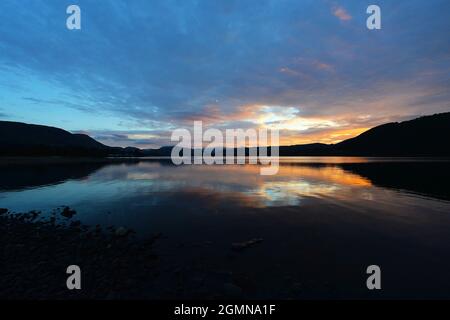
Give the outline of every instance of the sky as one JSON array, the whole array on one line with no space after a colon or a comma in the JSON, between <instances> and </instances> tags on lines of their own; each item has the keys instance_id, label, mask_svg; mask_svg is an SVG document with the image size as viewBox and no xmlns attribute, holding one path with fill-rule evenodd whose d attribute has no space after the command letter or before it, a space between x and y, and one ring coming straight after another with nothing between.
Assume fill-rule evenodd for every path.
<instances>
[{"instance_id":1,"label":"sky","mask_svg":"<svg viewBox=\"0 0 450 320\"><path fill-rule=\"evenodd\" d=\"M205 128L275 128L280 130L280 143L284 145L315 142L334 143L354 136L372 127L386 122L407 120L422 115L450 111L450 0L341 0L102 0L1 0L0 5L0 119L55 126L74 132L83 132L108 145L152 148L170 144L170 133L177 128L193 128L193 121L203 121ZM381 9L382 30L369 30L366 26L366 7L376 3ZM81 9L81 30L67 30L66 25L66 7L76 3Z\"/></svg>"}]
</instances>

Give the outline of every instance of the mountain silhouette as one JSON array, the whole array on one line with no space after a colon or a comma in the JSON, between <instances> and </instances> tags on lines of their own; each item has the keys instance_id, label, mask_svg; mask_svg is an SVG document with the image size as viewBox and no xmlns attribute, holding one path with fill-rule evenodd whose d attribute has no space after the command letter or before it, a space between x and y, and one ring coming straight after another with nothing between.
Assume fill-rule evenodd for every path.
<instances>
[{"instance_id":1,"label":"mountain silhouette","mask_svg":"<svg viewBox=\"0 0 450 320\"><path fill-rule=\"evenodd\" d=\"M279 152L281 156L445 156L450 156L450 150L447 136L450 129L450 112L426 116L407 121L384 124L370 129L356 137L334 144L324 144L318 143L287 146L281 146ZM148 149L144 150L131 147L124 148L107 146L84 134L73 134L62 129L45 126L6 121L0 121L0 155L21 155L25 156L42 155L53 155L76 156L80 155L99 156L115 155L120 156L170 156L172 147L167 146L156 149ZM249 154L248 147L245 154Z\"/></svg>"},{"instance_id":2,"label":"mountain silhouette","mask_svg":"<svg viewBox=\"0 0 450 320\"><path fill-rule=\"evenodd\" d=\"M450 130L450 112L426 116L398 123L389 123L375 127L365 132L354 138L349 139L339 143L334 146L334 152L349 155L384 156L450 156L450 151L448 137Z\"/></svg>"},{"instance_id":3,"label":"mountain silhouette","mask_svg":"<svg viewBox=\"0 0 450 320\"><path fill-rule=\"evenodd\" d=\"M52 127L15 122L5 121L0 121L0 154L5 155L99 155L105 155L110 148L97 141L87 135L81 134L73 134L61 129Z\"/></svg>"},{"instance_id":4,"label":"mountain silhouette","mask_svg":"<svg viewBox=\"0 0 450 320\"><path fill-rule=\"evenodd\" d=\"M372 128L353 138L345 140L336 144L317 144L297 145L280 147L280 155L285 156L396 156L450 156L450 149L448 141L448 134L450 131L450 112L426 116L403 122L388 123Z\"/></svg>"}]
</instances>

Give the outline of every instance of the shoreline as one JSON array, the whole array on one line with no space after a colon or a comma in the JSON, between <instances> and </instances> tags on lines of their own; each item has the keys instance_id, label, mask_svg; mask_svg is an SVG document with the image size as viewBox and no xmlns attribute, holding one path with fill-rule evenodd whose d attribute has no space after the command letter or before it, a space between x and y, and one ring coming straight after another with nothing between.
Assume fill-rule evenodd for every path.
<instances>
[{"instance_id":1,"label":"shoreline","mask_svg":"<svg viewBox=\"0 0 450 320\"><path fill-rule=\"evenodd\" d=\"M92 163L106 164L113 163L121 163L128 162L132 163L150 161L170 161L171 157L156 157L151 156L139 157L76 157L54 156L0 156L0 165L16 164L51 164ZM333 162L331 160L336 160L336 163L351 162L357 161L360 162L369 161L386 162L450 162L450 157L418 156L341 156L331 155L305 156L279 156L282 163L285 160L302 159L309 163L314 163L314 161L325 162ZM244 159L250 159L247 155ZM234 159L238 159L238 157L234 157ZM248 164L252 163L244 163Z\"/></svg>"},{"instance_id":2,"label":"shoreline","mask_svg":"<svg viewBox=\"0 0 450 320\"><path fill-rule=\"evenodd\" d=\"M0 260L4 262L0 279L0 298L9 300L50 299L129 299L141 297L147 282L152 280L155 266L158 260L152 247L157 236L144 240L134 239L133 231L122 228L102 228L98 225L90 228L71 218L76 212L67 207L55 211L49 219L41 218L39 211L31 211L27 213L13 213L5 209L0 209L0 243L3 249L0 254ZM80 265L82 277L82 290L67 290L66 281L69 276L66 272L68 265ZM60 224L56 215L61 215L66 223Z\"/></svg>"}]
</instances>

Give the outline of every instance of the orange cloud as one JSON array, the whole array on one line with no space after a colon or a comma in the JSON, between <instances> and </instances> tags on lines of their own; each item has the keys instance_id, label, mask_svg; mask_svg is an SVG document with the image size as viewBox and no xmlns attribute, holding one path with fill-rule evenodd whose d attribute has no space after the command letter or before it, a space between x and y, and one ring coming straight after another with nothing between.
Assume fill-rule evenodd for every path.
<instances>
[{"instance_id":1,"label":"orange cloud","mask_svg":"<svg viewBox=\"0 0 450 320\"><path fill-rule=\"evenodd\" d=\"M333 71L334 69L332 65L322 62L318 61L317 60L314 64L317 69L327 71Z\"/></svg>"},{"instance_id":2,"label":"orange cloud","mask_svg":"<svg viewBox=\"0 0 450 320\"><path fill-rule=\"evenodd\" d=\"M279 72L290 75L294 76L298 76L299 74L300 73L287 67L283 67L279 69Z\"/></svg>"},{"instance_id":3,"label":"orange cloud","mask_svg":"<svg viewBox=\"0 0 450 320\"><path fill-rule=\"evenodd\" d=\"M233 129L234 122L239 127L241 121L247 122L249 127L260 128L278 129L280 132L280 145L290 145L314 143L318 142L321 143L333 144L356 136L367 130L375 125L386 122L385 119L373 118L369 115L365 114L361 115L355 115L351 113L346 114L334 115L304 116L299 113L299 109L291 106L273 106L261 104L250 104L237 107L233 112L225 113L217 106L213 105L204 106L203 112L193 115L188 118L188 122L194 120L202 120L209 126L225 126Z\"/></svg>"},{"instance_id":4,"label":"orange cloud","mask_svg":"<svg viewBox=\"0 0 450 320\"><path fill-rule=\"evenodd\" d=\"M290 132L284 131L280 132L280 145L293 145L315 143L321 143L332 144L337 143L342 141L356 136L370 129L366 127L359 127L357 128L331 128L327 130L321 130L318 132Z\"/></svg>"},{"instance_id":5,"label":"orange cloud","mask_svg":"<svg viewBox=\"0 0 450 320\"><path fill-rule=\"evenodd\" d=\"M334 7L333 10L333 15L335 16L342 21L347 21L352 19L352 16L342 7Z\"/></svg>"}]
</instances>

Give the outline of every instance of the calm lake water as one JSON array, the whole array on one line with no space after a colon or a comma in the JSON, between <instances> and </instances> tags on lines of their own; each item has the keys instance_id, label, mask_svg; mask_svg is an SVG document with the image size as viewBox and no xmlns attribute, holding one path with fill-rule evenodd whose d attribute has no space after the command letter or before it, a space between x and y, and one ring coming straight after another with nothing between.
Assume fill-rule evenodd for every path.
<instances>
[{"instance_id":1,"label":"calm lake water","mask_svg":"<svg viewBox=\"0 0 450 320\"><path fill-rule=\"evenodd\" d=\"M278 175L261 177L258 165L188 166L175 166L166 160L101 161L97 160L64 161L54 159L27 161L1 161L0 166L0 207L17 212L36 210L49 214L58 206L69 206L77 211L75 218L86 224L134 228L142 239L159 232L163 235L154 246L160 258L157 280L149 286L149 298L190 298L212 296L222 290L237 290L236 295L251 298L450 298L450 162L444 160L352 158L305 158L283 158ZM382 272L382 290L375 292L366 289L366 267L373 264L380 265ZM239 252L232 250L232 243L248 241L256 238L264 241Z\"/></svg>"}]
</instances>

